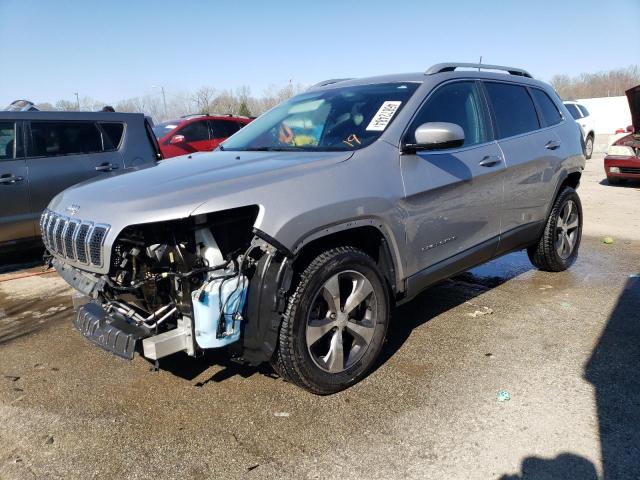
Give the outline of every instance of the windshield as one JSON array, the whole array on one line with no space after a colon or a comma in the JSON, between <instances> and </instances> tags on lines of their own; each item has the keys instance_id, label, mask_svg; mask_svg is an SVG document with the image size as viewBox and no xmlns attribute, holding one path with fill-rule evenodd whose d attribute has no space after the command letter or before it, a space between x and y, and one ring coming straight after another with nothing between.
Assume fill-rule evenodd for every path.
<instances>
[{"instance_id":1,"label":"windshield","mask_svg":"<svg viewBox=\"0 0 640 480\"><path fill-rule=\"evenodd\" d=\"M307 93L294 97L271 110L248 125L222 144L221 149L227 150L302 151L343 151L359 149L371 144L380 136L418 87L418 83L390 83L384 84L354 86Z\"/></svg>"},{"instance_id":2,"label":"windshield","mask_svg":"<svg viewBox=\"0 0 640 480\"><path fill-rule=\"evenodd\" d=\"M169 121L160 123L152 127L153 132L158 139L162 138L178 126L179 121Z\"/></svg>"}]
</instances>

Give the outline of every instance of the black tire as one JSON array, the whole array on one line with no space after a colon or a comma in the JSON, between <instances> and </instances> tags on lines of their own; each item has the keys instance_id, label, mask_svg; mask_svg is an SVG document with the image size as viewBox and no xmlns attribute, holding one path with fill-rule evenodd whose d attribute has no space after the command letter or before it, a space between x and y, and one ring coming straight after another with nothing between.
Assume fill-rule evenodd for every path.
<instances>
[{"instance_id":1,"label":"black tire","mask_svg":"<svg viewBox=\"0 0 640 480\"><path fill-rule=\"evenodd\" d=\"M270 364L285 379L315 394L325 395L338 392L360 381L374 365L381 351L389 322L389 292L382 273L372 258L357 248L346 246L328 250L317 256L302 273L294 293L290 297L280 330L278 346ZM361 321L369 321L370 337L366 346L357 346L357 338L350 333L350 321L359 326L360 320L349 320L342 307L340 307L343 323L330 329L311 345L307 345L308 331L317 320L312 318L323 303L329 305L322 293L333 278L339 287L337 303L341 305L343 293L346 298L356 291L356 282L348 293L341 275L357 275L371 290L353 311L368 312L370 317ZM344 340L345 350L340 348L343 370L336 373L323 369L318 363L318 356L312 357L313 348L329 336L332 340L337 329L340 329L340 341ZM320 321L336 317L327 308ZM349 365L351 357L355 362ZM328 352L326 358L331 358Z\"/></svg>"},{"instance_id":2,"label":"black tire","mask_svg":"<svg viewBox=\"0 0 640 480\"><path fill-rule=\"evenodd\" d=\"M557 272L563 271L570 267L575 261L577 257L581 239L583 220L583 214L580 199L577 193L573 188L565 187L559 194L555 201L552 209L546 223L544 231L537 243L528 249L528 253L531 263L539 269L544 271ZM565 257L558 252L559 247L557 242L563 234L563 227L559 225L559 221L560 215L566 213L565 208L569 202L573 202L577 210L577 214L578 226L567 235L568 230L564 230L565 235L575 241L569 255ZM562 225L565 222L561 220Z\"/></svg>"},{"instance_id":3,"label":"black tire","mask_svg":"<svg viewBox=\"0 0 640 480\"><path fill-rule=\"evenodd\" d=\"M586 140L585 143L585 157L587 160L592 158L594 142L594 136L592 135L588 135Z\"/></svg>"}]
</instances>

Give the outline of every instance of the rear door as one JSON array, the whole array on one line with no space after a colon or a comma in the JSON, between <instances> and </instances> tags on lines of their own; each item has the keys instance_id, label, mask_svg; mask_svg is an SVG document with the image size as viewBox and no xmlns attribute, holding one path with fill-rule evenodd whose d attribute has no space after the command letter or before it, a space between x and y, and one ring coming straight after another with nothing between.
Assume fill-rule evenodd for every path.
<instances>
[{"instance_id":1,"label":"rear door","mask_svg":"<svg viewBox=\"0 0 640 480\"><path fill-rule=\"evenodd\" d=\"M400 161L405 191L404 207L407 215L406 225L408 253L406 268L409 275L479 246L475 264L490 258L496 248L500 231L500 211L502 204L504 176L504 165L498 145L493 139L486 105L479 83L473 80L451 82L437 88L427 99L410 125L405 142L416 143L413 134L418 126L427 122L450 122L461 126L465 133L465 142L462 147L433 151L419 151L414 154L403 154Z\"/></svg>"},{"instance_id":2,"label":"rear door","mask_svg":"<svg viewBox=\"0 0 640 480\"><path fill-rule=\"evenodd\" d=\"M6 121L2 120L0 124L0 243L29 238L35 236L35 230L30 210L28 172L24 154L24 137L22 131L23 121Z\"/></svg>"},{"instance_id":3,"label":"rear door","mask_svg":"<svg viewBox=\"0 0 640 480\"><path fill-rule=\"evenodd\" d=\"M107 132L115 130L110 126L99 127L95 121L31 121L29 126L27 156L26 162L29 173L32 218L37 219L42 211L56 194L70 186L91 178L123 167L122 159Z\"/></svg>"},{"instance_id":4,"label":"rear door","mask_svg":"<svg viewBox=\"0 0 640 480\"><path fill-rule=\"evenodd\" d=\"M210 132L212 140L212 150L216 148L220 143L237 132L240 128L240 125L234 120L228 120L217 119L213 120L209 120Z\"/></svg>"},{"instance_id":5,"label":"rear door","mask_svg":"<svg viewBox=\"0 0 640 480\"><path fill-rule=\"evenodd\" d=\"M563 150L560 138L557 134L553 125L546 125L541 113L540 119L532 97L532 90L523 85L503 82L485 81L484 84L491 108L499 144L507 166L505 182L505 191L501 229L504 234L520 227L530 226L545 219L547 209L553 189L552 180L562 159L560 154ZM548 98L542 90L534 89L538 92ZM557 111L558 123L562 118ZM551 108L557 110L552 101Z\"/></svg>"}]
</instances>

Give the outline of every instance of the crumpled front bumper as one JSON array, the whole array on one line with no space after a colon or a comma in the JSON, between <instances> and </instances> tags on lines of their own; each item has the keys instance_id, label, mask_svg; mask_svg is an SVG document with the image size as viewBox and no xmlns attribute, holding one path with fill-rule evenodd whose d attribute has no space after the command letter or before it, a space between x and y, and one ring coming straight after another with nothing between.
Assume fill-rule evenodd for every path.
<instances>
[{"instance_id":1,"label":"crumpled front bumper","mask_svg":"<svg viewBox=\"0 0 640 480\"><path fill-rule=\"evenodd\" d=\"M79 307L73 324L82 334L86 338L93 343L121 357L129 360L133 359L134 354L138 341L151 336L152 332L143 326L134 325L117 315L108 313L97 303L89 302Z\"/></svg>"}]
</instances>

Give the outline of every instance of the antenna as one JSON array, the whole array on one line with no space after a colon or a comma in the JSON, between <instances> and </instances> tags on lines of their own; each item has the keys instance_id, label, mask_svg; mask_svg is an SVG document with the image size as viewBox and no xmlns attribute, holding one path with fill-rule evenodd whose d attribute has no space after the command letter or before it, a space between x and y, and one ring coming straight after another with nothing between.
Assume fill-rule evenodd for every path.
<instances>
[{"instance_id":1,"label":"antenna","mask_svg":"<svg viewBox=\"0 0 640 480\"><path fill-rule=\"evenodd\" d=\"M483 64L482 63L482 56L480 56L479 61L479 65ZM478 71L480 71L480 67L478 67Z\"/></svg>"}]
</instances>

